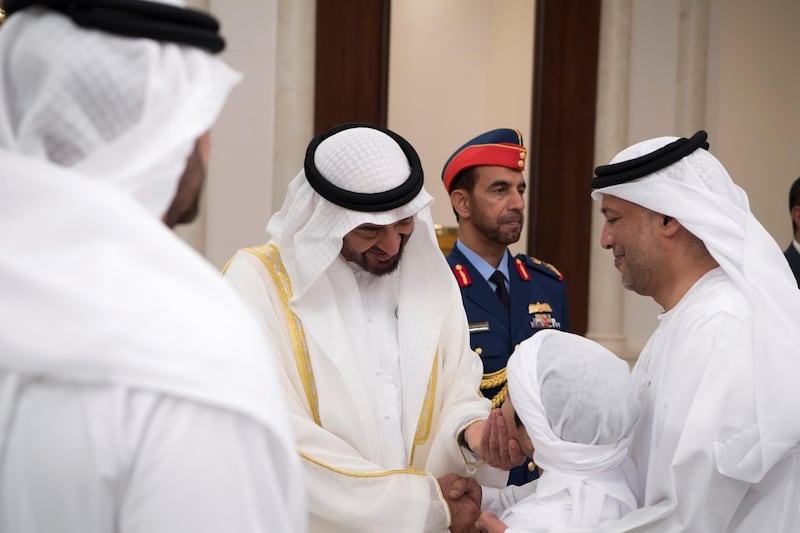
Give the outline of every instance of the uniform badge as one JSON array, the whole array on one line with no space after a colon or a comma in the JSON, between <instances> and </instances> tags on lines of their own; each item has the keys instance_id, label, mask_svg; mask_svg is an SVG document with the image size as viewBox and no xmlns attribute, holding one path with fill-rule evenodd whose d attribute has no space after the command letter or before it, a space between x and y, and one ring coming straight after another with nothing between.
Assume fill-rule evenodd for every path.
<instances>
[{"instance_id":1,"label":"uniform badge","mask_svg":"<svg viewBox=\"0 0 800 533\"><path fill-rule=\"evenodd\" d=\"M458 283L461 288L468 286L472 284L472 280L467 271L461 264L456 264L453 270Z\"/></svg>"},{"instance_id":2,"label":"uniform badge","mask_svg":"<svg viewBox=\"0 0 800 533\"><path fill-rule=\"evenodd\" d=\"M532 329L560 329L562 324L552 316L552 307L547 303L536 302L528 305L528 312L531 316L530 325Z\"/></svg>"},{"instance_id":3,"label":"uniform badge","mask_svg":"<svg viewBox=\"0 0 800 533\"><path fill-rule=\"evenodd\" d=\"M469 333L473 333L486 332L490 331L490 325L488 321L469 323L468 327L469 329Z\"/></svg>"},{"instance_id":4,"label":"uniform badge","mask_svg":"<svg viewBox=\"0 0 800 533\"><path fill-rule=\"evenodd\" d=\"M528 314L541 313L552 313L552 307L547 303L543 303L538 302L529 304L528 309Z\"/></svg>"}]
</instances>

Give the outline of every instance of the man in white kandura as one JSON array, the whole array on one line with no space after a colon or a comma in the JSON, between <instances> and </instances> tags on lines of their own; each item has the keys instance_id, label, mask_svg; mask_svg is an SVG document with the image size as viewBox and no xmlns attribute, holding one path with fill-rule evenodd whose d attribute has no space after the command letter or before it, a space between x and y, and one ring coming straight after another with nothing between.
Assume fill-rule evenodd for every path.
<instances>
[{"instance_id":1,"label":"man in white kandura","mask_svg":"<svg viewBox=\"0 0 800 533\"><path fill-rule=\"evenodd\" d=\"M475 470L479 463L468 447L496 465L487 445L489 402L477 393L482 373L480 359L470 350L466 320L458 289L436 241L419 159L409 143L392 131L364 124L344 124L319 135L309 144L303 169L290 184L282 209L268 221L269 244L238 251L224 274L260 317L263 325L278 345L277 354L294 437L305 467L311 530L327 532L375 532L470 531L478 515L479 495L473 493L449 502L450 487ZM477 473L495 474L492 484L502 487L508 474L484 465Z\"/></svg>"},{"instance_id":2,"label":"man in white kandura","mask_svg":"<svg viewBox=\"0 0 800 533\"><path fill-rule=\"evenodd\" d=\"M630 450L638 472L637 497L641 507L606 529L610 531L800 532L800 419L798 415L800 363L800 294L781 249L750 211L746 193L734 183L721 163L709 153L704 130L689 138L662 137L640 142L620 152L609 165L598 167L592 182L594 200L600 201L605 219L601 239L602 246L612 251L625 288L652 298L665 310L633 370L643 410Z\"/></svg>"},{"instance_id":3,"label":"man in white kandura","mask_svg":"<svg viewBox=\"0 0 800 533\"><path fill-rule=\"evenodd\" d=\"M193 218L208 156L208 132L239 76L211 54L224 46L213 17L177 6L149 2L88 0L81 2L47 2L48 7L26 5L36 2L5 1L9 15L0 29L0 325L0 531L10 533L192 533L306 531L301 470L293 445L266 338L255 320L214 269L166 227Z\"/></svg>"}]
</instances>

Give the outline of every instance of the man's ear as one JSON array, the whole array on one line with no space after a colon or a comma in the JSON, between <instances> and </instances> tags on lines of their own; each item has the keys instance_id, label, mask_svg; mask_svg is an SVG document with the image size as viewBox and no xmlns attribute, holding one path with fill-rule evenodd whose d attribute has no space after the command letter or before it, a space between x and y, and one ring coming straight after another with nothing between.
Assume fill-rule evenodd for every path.
<instances>
[{"instance_id":1,"label":"man's ear","mask_svg":"<svg viewBox=\"0 0 800 533\"><path fill-rule=\"evenodd\" d=\"M470 204L470 194L464 189L455 189L450 194L451 204L454 210L458 215L459 219L468 219L471 211Z\"/></svg>"},{"instance_id":2,"label":"man's ear","mask_svg":"<svg viewBox=\"0 0 800 533\"><path fill-rule=\"evenodd\" d=\"M682 226L677 220L669 216L663 215L661 219L660 229L663 234L669 236L674 235Z\"/></svg>"},{"instance_id":3,"label":"man's ear","mask_svg":"<svg viewBox=\"0 0 800 533\"><path fill-rule=\"evenodd\" d=\"M799 227L800 227L800 205L796 205L794 206L793 206L790 212L791 216L791 218L795 224Z\"/></svg>"}]
</instances>

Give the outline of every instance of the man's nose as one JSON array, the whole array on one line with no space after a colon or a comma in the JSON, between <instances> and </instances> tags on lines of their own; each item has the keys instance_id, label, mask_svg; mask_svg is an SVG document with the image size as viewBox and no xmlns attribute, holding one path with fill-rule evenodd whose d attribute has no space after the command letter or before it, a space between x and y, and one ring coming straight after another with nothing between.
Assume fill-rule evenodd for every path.
<instances>
[{"instance_id":1,"label":"man's nose","mask_svg":"<svg viewBox=\"0 0 800 533\"><path fill-rule=\"evenodd\" d=\"M607 228L607 224L604 224L601 231L600 242L601 247L605 249L611 249L613 242L610 233Z\"/></svg>"},{"instance_id":2,"label":"man's nose","mask_svg":"<svg viewBox=\"0 0 800 533\"><path fill-rule=\"evenodd\" d=\"M524 192L514 191L511 196L509 203L509 209L512 210L524 211L525 205L525 201Z\"/></svg>"},{"instance_id":3,"label":"man's nose","mask_svg":"<svg viewBox=\"0 0 800 533\"><path fill-rule=\"evenodd\" d=\"M388 229L379 241L378 246L385 254L396 255L399 251L402 238L402 234L394 229Z\"/></svg>"}]
</instances>

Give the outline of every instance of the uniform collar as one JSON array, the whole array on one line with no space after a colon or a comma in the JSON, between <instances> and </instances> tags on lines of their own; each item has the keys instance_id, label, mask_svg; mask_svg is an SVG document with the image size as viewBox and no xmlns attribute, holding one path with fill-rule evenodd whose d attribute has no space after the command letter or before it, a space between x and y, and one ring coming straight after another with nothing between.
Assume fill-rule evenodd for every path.
<instances>
[{"instance_id":1,"label":"uniform collar","mask_svg":"<svg viewBox=\"0 0 800 533\"><path fill-rule=\"evenodd\" d=\"M455 244L465 257L478 271L485 280L489 281L489 277L493 274L495 270L500 270L504 275L507 281L510 281L508 263L509 251L506 250L503 260L501 260L499 266L496 268L491 265L475 252L458 239Z\"/></svg>"}]
</instances>

